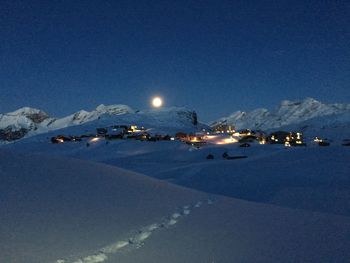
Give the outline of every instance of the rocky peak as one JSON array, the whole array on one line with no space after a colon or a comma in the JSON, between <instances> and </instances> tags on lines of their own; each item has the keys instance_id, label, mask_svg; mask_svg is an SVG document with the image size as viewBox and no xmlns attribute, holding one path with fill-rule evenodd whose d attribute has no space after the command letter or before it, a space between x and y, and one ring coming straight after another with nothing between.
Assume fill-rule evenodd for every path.
<instances>
[{"instance_id":1,"label":"rocky peak","mask_svg":"<svg viewBox=\"0 0 350 263\"><path fill-rule=\"evenodd\" d=\"M257 129L270 129L301 122L314 118L319 117L343 113L350 110L350 104L324 104L312 98L307 98L300 101L283 100L276 109L277 110L269 111L266 109L258 109L247 113L239 111L235 112L228 117L221 118L212 124L227 123L234 126L238 129L244 128Z\"/></svg>"}]
</instances>

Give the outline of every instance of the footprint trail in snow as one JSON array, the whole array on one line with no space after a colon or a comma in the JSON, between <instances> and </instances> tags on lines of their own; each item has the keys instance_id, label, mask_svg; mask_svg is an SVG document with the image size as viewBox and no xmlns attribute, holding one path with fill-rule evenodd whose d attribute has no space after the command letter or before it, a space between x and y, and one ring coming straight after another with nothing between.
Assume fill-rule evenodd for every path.
<instances>
[{"instance_id":1,"label":"footprint trail in snow","mask_svg":"<svg viewBox=\"0 0 350 263\"><path fill-rule=\"evenodd\" d=\"M107 260L109 255L115 254L121 250L128 247L133 248L139 248L143 246L146 239L148 239L152 234L154 232L161 229L165 229L173 226L181 219L186 216L190 214L192 209L200 208L204 203L200 201L195 204L183 206L180 210L174 213L170 216L163 220L158 223L154 223L150 225L143 227L138 230L136 234L132 235L127 239L118 241L102 248L97 251L91 255L86 256L75 260L63 259L56 260L55 263L98 263L103 262ZM213 204L212 200L208 199L205 203L209 205Z\"/></svg>"}]
</instances>

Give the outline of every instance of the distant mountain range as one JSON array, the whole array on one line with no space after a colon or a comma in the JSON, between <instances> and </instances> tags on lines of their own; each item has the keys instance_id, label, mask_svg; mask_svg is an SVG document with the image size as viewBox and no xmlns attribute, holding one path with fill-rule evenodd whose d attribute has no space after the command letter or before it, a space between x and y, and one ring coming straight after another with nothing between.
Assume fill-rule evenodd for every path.
<instances>
[{"instance_id":1,"label":"distant mountain range","mask_svg":"<svg viewBox=\"0 0 350 263\"><path fill-rule=\"evenodd\" d=\"M211 127L220 124L227 124L235 126L236 129L268 130L275 130L284 127L292 127L306 130L311 125L315 128L326 128L327 125L330 126L338 124L350 123L350 104L325 104L311 98L307 98L301 101L293 101L285 100L274 110L270 111L266 109L257 109L250 112L238 111L234 112L230 116L221 118L211 123Z\"/></svg>"},{"instance_id":2,"label":"distant mountain range","mask_svg":"<svg viewBox=\"0 0 350 263\"><path fill-rule=\"evenodd\" d=\"M112 105L106 106L102 104L94 110L90 112L83 110L62 118L57 118L51 117L42 110L26 107L22 108L10 113L0 114L0 141L4 142L8 142L31 136L61 129L73 126L79 126L94 122L96 126L100 125L109 125L118 124L119 121L123 124L130 124L149 125L158 127L169 126L182 127L188 125L189 127L197 125L197 114L193 111L183 108L169 108L157 110L139 111L134 110L128 106L124 105Z\"/></svg>"},{"instance_id":3,"label":"distant mountain range","mask_svg":"<svg viewBox=\"0 0 350 263\"><path fill-rule=\"evenodd\" d=\"M170 132L183 131L191 132L207 126L203 124L196 125L198 121L196 112L185 108L167 108L154 110L140 111L135 110L128 106L124 105L112 105L106 106L102 104L90 112L83 110L62 118L57 118L51 117L42 110L26 107L22 108L10 113L0 114L0 142L9 142L32 136L62 129L69 127L77 127L74 131L87 130L91 131L94 127L124 123L122 124L135 124L153 128L158 131ZM211 123L210 126L225 124L233 125L237 129L246 129L270 131L279 129L292 130L290 129L299 130L308 133L317 134L321 131L326 136L332 135L332 132L336 130L337 134L341 133L343 137L345 136L350 137L350 104L325 104L311 98L307 98L301 101L293 101L285 100L274 110L270 111L266 109L257 109L250 112L237 111L227 117L221 118Z\"/></svg>"}]
</instances>

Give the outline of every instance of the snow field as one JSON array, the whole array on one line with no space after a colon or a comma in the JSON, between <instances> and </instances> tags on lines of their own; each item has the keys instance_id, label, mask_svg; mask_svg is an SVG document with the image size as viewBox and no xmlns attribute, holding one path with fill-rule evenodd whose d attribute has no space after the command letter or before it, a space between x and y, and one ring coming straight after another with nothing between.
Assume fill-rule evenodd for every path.
<instances>
[{"instance_id":1,"label":"snow field","mask_svg":"<svg viewBox=\"0 0 350 263\"><path fill-rule=\"evenodd\" d=\"M137 230L135 234L126 239L117 241L100 249L96 253L77 259L73 260L67 259L59 259L54 262L57 263L96 263L105 262L108 258L109 255L118 253L119 251L128 247L132 249L136 249L140 248L144 245L146 240L156 231L162 229L166 229L173 226L178 223L180 219L190 214L192 208L200 208L204 203L201 201L199 201L193 205L184 205L180 211L175 212L161 221L141 228ZM206 203L209 205L214 203L209 198Z\"/></svg>"}]
</instances>

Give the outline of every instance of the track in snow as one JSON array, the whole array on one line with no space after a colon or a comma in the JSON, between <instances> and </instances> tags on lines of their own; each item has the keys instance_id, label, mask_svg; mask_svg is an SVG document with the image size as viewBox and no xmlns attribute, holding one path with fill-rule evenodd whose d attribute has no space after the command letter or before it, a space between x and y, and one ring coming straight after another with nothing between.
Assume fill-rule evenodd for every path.
<instances>
[{"instance_id":1,"label":"track in snow","mask_svg":"<svg viewBox=\"0 0 350 263\"><path fill-rule=\"evenodd\" d=\"M103 262L107 260L109 255L115 254L121 250L129 247L135 249L139 248L143 246L145 241L151 236L153 232L171 227L175 225L180 219L190 214L192 209L196 208L200 208L204 203L200 201L195 204L183 206L181 210L173 214L162 221L158 223L154 223L150 225L143 227L137 231L137 233L131 236L127 239L117 241L100 249L96 252L91 255L86 256L78 259L59 259L54 262L56 263L98 263ZM209 205L213 203L209 198L205 203Z\"/></svg>"}]
</instances>

